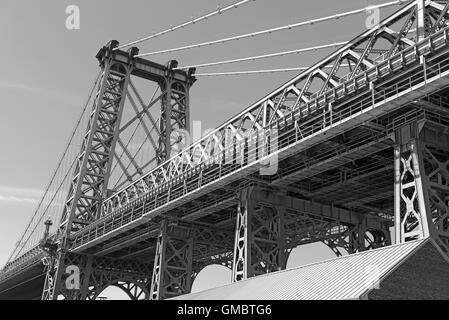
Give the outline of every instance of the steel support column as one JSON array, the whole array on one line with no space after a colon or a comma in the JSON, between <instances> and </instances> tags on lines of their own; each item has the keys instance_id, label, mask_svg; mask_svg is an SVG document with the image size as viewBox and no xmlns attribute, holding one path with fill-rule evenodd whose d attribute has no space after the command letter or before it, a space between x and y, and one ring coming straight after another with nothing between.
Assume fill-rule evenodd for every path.
<instances>
[{"instance_id":1,"label":"steel support column","mask_svg":"<svg viewBox=\"0 0 449 320\"><path fill-rule=\"evenodd\" d=\"M194 81L194 78L189 77L187 81L184 82L176 79L172 70L177 67L177 61L172 60L168 62L167 67L168 71L164 82L159 84L164 95L163 95L161 103L161 115L159 125L159 130L160 134L159 139L159 144L157 152L158 165L172 157L172 146L180 142L180 131L185 131L190 132L190 117L189 94L190 88ZM177 153L181 150L174 150ZM188 72L193 72L192 70Z\"/></svg>"},{"instance_id":2,"label":"steel support column","mask_svg":"<svg viewBox=\"0 0 449 320\"><path fill-rule=\"evenodd\" d=\"M285 207L282 206L283 200L281 195L265 190L250 187L241 191L238 209L235 241L234 250L234 257L232 277L233 282L242 280L251 277L262 274L285 269L287 260L288 254L285 244L285 236L284 221ZM271 205L264 204L259 203L254 197L254 193L264 193L260 195L267 198Z\"/></svg>"},{"instance_id":3,"label":"steel support column","mask_svg":"<svg viewBox=\"0 0 449 320\"><path fill-rule=\"evenodd\" d=\"M169 224L166 219L161 222L160 232L158 237L151 285L150 300L161 300L190 292L192 281L193 245L193 237L191 230L178 228Z\"/></svg>"},{"instance_id":4,"label":"steel support column","mask_svg":"<svg viewBox=\"0 0 449 320\"><path fill-rule=\"evenodd\" d=\"M430 237L436 240L445 253L449 255L449 137L448 128L428 121L416 123L401 128L396 132L395 161L395 221L396 243L402 243L408 241Z\"/></svg>"},{"instance_id":5,"label":"steel support column","mask_svg":"<svg viewBox=\"0 0 449 320\"><path fill-rule=\"evenodd\" d=\"M145 264L135 260L122 259L124 260L111 259L100 257L92 257L91 270L86 293L85 295L83 291L83 287L81 287L82 299L94 300L99 298L99 296L107 287L112 286L119 288L125 292L131 300L149 300L149 291L152 269L149 264Z\"/></svg>"},{"instance_id":6,"label":"steel support column","mask_svg":"<svg viewBox=\"0 0 449 320\"><path fill-rule=\"evenodd\" d=\"M89 280L92 273L92 256L73 254L71 253L59 252L51 264L47 266L48 270L47 271L42 298L42 300L56 300L60 299L69 300L85 300L88 294Z\"/></svg>"},{"instance_id":7,"label":"steel support column","mask_svg":"<svg viewBox=\"0 0 449 320\"><path fill-rule=\"evenodd\" d=\"M189 293L195 278L202 269L207 266L213 264L217 264L230 267L229 261L232 260L233 238L233 234L226 230L210 227L210 226L184 222L176 220L162 220L157 243L151 287L151 300L160 300L183 294Z\"/></svg>"}]
</instances>

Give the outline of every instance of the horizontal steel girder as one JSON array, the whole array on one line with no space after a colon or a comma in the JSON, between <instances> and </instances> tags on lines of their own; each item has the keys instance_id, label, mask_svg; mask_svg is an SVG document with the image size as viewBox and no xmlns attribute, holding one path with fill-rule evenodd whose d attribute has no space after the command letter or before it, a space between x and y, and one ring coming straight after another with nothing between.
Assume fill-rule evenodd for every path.
<instances>
[{"instance_id":1,"label":"horizontal steel girder","mask_svg":"<svg viewBox=\"0 0 449 320\"><path fill-rule=\"evenodd\" d=\"M329 101L342 99L350 93L354 94L360 92L359 96L360 102L353 104L358 108L346 110L347 104L333 104L333 111L317 114L317 118L313 118L308 122L299 121L294 119L304 117L303 112L296 111L280 119L277 125L278 129L297 123L301 124L296 133L297 142L274 152L281 158L285 157L316 144L346 130L360 125L407 104L410 100L425 96L443 87L449 83L446 77L449 73L445 68L448 63L443 51L438 59L431 57L432 53L445 49L448 29L443 29L439 33L431 35L428 40L420 42L415 47L406 49L402 52L380 63L374 68L355 76L355 80L346 82L338 87L323 94L313 101L317 108L321 105L329 106ZM109 208L117 208L111 212L115 214L120 212L130 204L139 201L139 190L148 190L141 196L154 197L158 194L166 194L179 181L186 179L204 163L202 170L215 163L201 157L195 160L196 166L186 157L187 153L196 149L197 144L192 147L154 170L145 177L108 200L116 203ZM207 188L201 186L192 192L182 193L181 197L168 195L166 204L156 206L137 221L132 222L125 228L131 228L148 220L162 212L179 205L196 195L207 193L212 188L217 188L229 182L259 169L261 158L246 165L242 158L237 160L243 163L236 169L219 177L214 181L215 185L209 184ZM405 68L409 73L413 69L414 75L409 79L407 74L403 74L404 80L396 81L396 86L386 89L376 89L376 83L381 77L384 82L388 75L393 71L396 78L400 75L399 71ZM421 55L426 55L426 63L422 64ZM76 236L81 240L84 236L80 233ZM374 83L367 91L367 86L370 82ZM314 124L321 123L320 127L315 129ZM426 69L433 65L432 71ZM103 222L98 221L99 227ZM130 191L134 196L130 197Z\"/></svg>"}]
</instances>

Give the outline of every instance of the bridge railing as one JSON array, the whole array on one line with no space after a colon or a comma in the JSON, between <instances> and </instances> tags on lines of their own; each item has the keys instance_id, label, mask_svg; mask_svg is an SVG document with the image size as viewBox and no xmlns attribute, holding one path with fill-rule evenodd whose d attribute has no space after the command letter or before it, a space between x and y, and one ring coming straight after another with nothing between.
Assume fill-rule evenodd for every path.
<instances>
[{"instance_id":1,"label":"bridge railing","mask_svg":"<svg viewBox=\"0 0 449 320\"><path fill-rule=\"evenodd\" d=\"M288 114L299 110L301 118L305 118L320 107L327 108L328 102L334 101L337 96L352 90L356 87L365 86L379 75L388 74L385 70L415 62L419 51L427 50L429 40L437 47L439 42L446 42L446 31L436 33L430 36L426 41L422 41L417 45L409 47L392 58L388 58L385 54L377 61L377 65L368 72L360 72L360 69L353 71L345 82L338 84L334 84L334 88L326 92L326 88L332 81L332 74L328 75L325 86L319 92L307 97L305 93L315 77L323 77L323 68L333 64L337 66L345 57L356 56L354 51L358 44L372 38L381 37L384 31L400 17L407 14L415 6L413 2L388 19L382 22L379 27L368 32L357 38L333 54L258 102L207 136L187 148L130 185L121 190L111 197L105 200L99 218L108 215L136 198L173 180L198 166L205 165L210 163L219 164L221 153L228 149L228 144L233 139L227 139L230 133L234 134L238 140L242 139L242 132L249 137L257 135L256 131L265 130ZM297 101L291 106L285 109L283 103L288 95L297 97ZM365 57L360 57L358 65L364 64Z\"/></svg>"},{"instance_id":2,"label":"bridge railing","mask_svg":"<svg viewBox=\"0 0 449 320\"><path fill-rule=\"evenodd\" d=\"M220 164L222 159L226 159L226 154L231 152L236 148L232 139L225 141L226 133L216 132L194 144L162 165L156 168L138 180L104 201L102 215L108 215L138 197L158 188L162 184L174 181L182 175L202 165ZM417 45L406 49L392 58L388 59L369 70L358 75L335 88L323 94L299 108L292 110L292 113L299 112L301 119L305 119L313 112L328 108L328 104L356 89L366 86L371 82L379 78L387 76L392 70L399 69L413 62L417 62L418 57L430 50L430 46L438 46L446 43L447 29L445 29L421 42ZM390 88L375 93L374 99L378 100L412 86L414 82L422 81L422 78L410 78L396 84ZM248 139L261 139L269 140L269 131L276 128L270 125L264 128L254 129L244 133ZM353 113L349 109L341 113L334 112L333 116L342 119L347 117L347 113ZM237 139L241 141L240 132L231 129L231 133L236 133ZM437 67L441 68L444 64L440 63ZM370 104L374 101L366 101Z\"/></svg>"},{"instance_id":3,"label":"bridge railing","mask_svg":"<svg viewBox=\"0 0 449 320\"><path fill-rule=\"evenodd\" d=\"M325 128L334 127L379 104L386 102L424 83L430 78L449 71L449 54L445 51L437 57L422 63L421 57L446 46L448 42L448 29L445 29L412 47L406 49L336 88L329 90L310 102L303 108L295 110L262 130L263 141L277 140L277 145L287 148L311 137L322 133ZM110 204L107 215L75 234L74 248L80 246L162 207L211 183L243 169L253 167L280 150L276 148L271 149L270 144L266 142L260 157L256 147L240 153L235 152L238 148L237 143L228 145L220 152L234 155L232 164L223 166L219 154L189 168L178 168L179 172L174 171L163 180L158 183L151 182L153 178L151 174L115 195L115 202ZM374 83L379 80L388 81L387 88L377 89ZM406 66L408 71L399 78L396 74ZM343 101L351 94L350 102ZM272 136L272 132L277 132L277 137ZM157 167L156 171L163 169ZM248 139L255 138L251 135ZM394 130L391 126L388 130ZM141 184L140 188L135 185ZM358 93L357 98L353 96Z\"/></svg>"},{"instance_id":4,"label":"bridge railing","mask_svg":"<svg viewBox=\"0 0 449 320\"><path fill-rule=\"evenodd\" d=\"M363 40L381 33L383 29L397 21L399 17L409 14L415 4L411 3L388 19L382 22L377 29L365 33L307 71L287 83L271 94L265 97L221 127L141 178L104 201L101 215L98 220L76 234L75 246L84 243L123 225L124 221L133 221L145 213L201 187L208 183L238 170L258 163L272 154L267 146L273 137L270 130L275 129L280 132L279 143L283 145L290 145L321 132L324 127L334 125L380 102L411 88L416 81L424 80L428 77L425 73L441 73L449 67L447 59L426 70L425 63L423 72L415 79L411 78L389 90L369 90L368 86L379 79L389 76L393 72L413 64L414 68L420 67L416 63L421 56L447 45L448 32L447 28L443 29L420 42L387 59L378 62L376 66L364 72L355 71L346 81L326 91L327 85L312 100L305 94L310 85L310 79L321 73L323 68L348 54ZM235 156L232 163L228 167L220 166L223 155L235 153L236 145L225 141L225 130L230 130L239 140L244 127L248 133L246 138L263 137L264 147L255 152L255 157L253 162L244 161L253 157L244 154ZM346 104L343 110L333 109L332 104L355 92L361 92L359 101L352 105ZM282 103L288 95L293 93L298 100L286 110ZM216 166L206 178L200 174L212 166ZM164 199L160 195L168 192ZM319 115L311 119L318 111ZM325 82L332 78L332 73Z\"/></svg>"}]
</instances>

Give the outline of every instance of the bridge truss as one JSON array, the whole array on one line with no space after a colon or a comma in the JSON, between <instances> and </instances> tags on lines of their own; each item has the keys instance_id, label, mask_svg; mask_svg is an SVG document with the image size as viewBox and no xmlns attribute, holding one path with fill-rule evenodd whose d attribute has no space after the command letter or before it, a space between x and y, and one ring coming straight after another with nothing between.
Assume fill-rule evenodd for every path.
<instances>
[{"instance_id":1,"label":"bridge truss","mask_svg":"<svg viewBox=\"0 0 449 320\"><path fill-rule=\"evenodd\" d=\"M42 299L95 299L108 284L120 287L133 299L163 299L190 292L194 277L207 265L220 264L232 269L233 281L284 269L291 250L299 245L321 241L339 255L390 245L390 227L395 226L396 243L427 237L435 238L444 252L449 253L449 52L448 1L415 0L338 50L245 110L205 137L177 153L172 152L181 141L173 138L176 130L189 128L189 90L195 81L194 70L176 70L176 61L163 66L135 57L139 49L117 50L118 43L113 41L99 51L98 57L102 72L90 119L74 173L58 232L43 239L42 243L7 265L0 275L0 297L21 295L12 288L36 284L28 279L41 275ZM111 188L109 180L117 146L127 153L119 132L128 124L121 121L126 99L133 100L129 92L139 95L131 77L137 77L156 82L161 89L159 122L153 120L145 130L150 138L154 129L158 139L152 138L156 167L144 174L145 167L132 164L132 155L128 152L133 173L123 167L127 182L117 189ZM130 102L136 114L132 121L151 116L146 111L155 103L145 104L138 98L140 105ZM80 288L67 290L70 266L76 266L80 273Z\"/></svg>"}]
</instances>

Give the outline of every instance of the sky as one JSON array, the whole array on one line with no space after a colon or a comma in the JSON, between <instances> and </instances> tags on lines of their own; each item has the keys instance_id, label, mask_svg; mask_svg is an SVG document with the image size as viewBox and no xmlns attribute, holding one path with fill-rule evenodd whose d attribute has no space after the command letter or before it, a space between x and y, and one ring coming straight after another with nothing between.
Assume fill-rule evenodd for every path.
<instances>
[{"instance_id":1,"label":"sky","mask_svg":"<svg viewBox=\"0 0 449 320\"><path fill-rule=\"evenodd\" d=\"M57 163L98 71L98 63L94 57L99 49L110 40L115 39L123 43L160 31L234 2L234 0L131 0L127 1L107 0L90 1L86 0L0 0L0 39L2 47L0 55L0 146L0 265L4 264L33 212ZM218 16L138 45L141 53L198 43L285 25L362 8L388 1L362 0L258 0ZM297 49L350 40L365 30L366 13L355 16L258 37L214 46L154 56L148 58L163 64L174 58L180 65L204 63ZM201 121L203 130L215 127L295 76L296 72L272 74L199 78L191 90L191 121ZM324 50L257 61L198 69L198 72L221 72L310 66L333 51ZM288 266L294 266L332 257L332 251L318 244L294 250ZM200 274L194 285L194 291L230 282L230 271L213 266ZM80 10L80 30L66 29L66 7L75 4ZM394 7L381 10L381 19L398 8Z\"/></svg>"}]
</instances>

